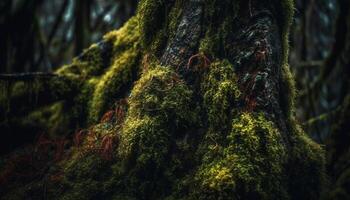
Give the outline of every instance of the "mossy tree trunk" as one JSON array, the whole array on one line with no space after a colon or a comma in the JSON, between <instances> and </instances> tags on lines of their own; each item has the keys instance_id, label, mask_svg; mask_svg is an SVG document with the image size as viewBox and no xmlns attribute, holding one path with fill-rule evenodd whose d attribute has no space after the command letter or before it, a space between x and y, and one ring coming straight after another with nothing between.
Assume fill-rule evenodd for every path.
<instances>
[{"instance_id":1,"label":"mossy tree trunk","mask_svg":"<svg viewBox=\"0 0 350 200\"><path fill-rule=\"evenodd\" d=\"M55 184L43 180L33 183L29 192L39 195L43 185L48 188L47 193L53 197L61 191L65 199L91 199L98 198L137 199L318 199L322 189L324 166L323 150L305 135L295 122L293 109L294 89L287 62L288 54L288 33L293 14L293 2L288 0L219 0L215 1L197 0L144 0L139 3L138 13L119 30L106 35L103 42L91 47L69 65L62 67L54 75L70 81L59 81L61 88L68 88L54 96L65 109L55 110L58 102L52 101L54 107L45 108L61 113L49 122L50 127L64 127L64 121L68 121L67 129L75 129L74 125L91 126L82 147L73 147L69 157L59 164L64 178ZM43 117L43 110L34 110L26 121ZM10 102L17 94L16 83L10 89ZM113 146L111 159L104 159L109 149ZM39 88L45 88L40 79L36 79ZM37 91L37 99L44 98ZM55 91L56 87L50 87L50 91ZM110 109L117 110L104 114ZM61 117L67 120L57 120Z\"/></svg>"}]
</instances>

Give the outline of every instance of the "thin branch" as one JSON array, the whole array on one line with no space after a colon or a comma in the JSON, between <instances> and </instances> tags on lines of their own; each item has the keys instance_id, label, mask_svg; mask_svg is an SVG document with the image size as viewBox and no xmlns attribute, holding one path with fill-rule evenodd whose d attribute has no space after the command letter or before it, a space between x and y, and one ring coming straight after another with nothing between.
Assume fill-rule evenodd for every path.
<instances>
[{"instance_id":1,"label":"thin branch","mask_svg":"<svg viewBox=\"0 0 350 200\"><path fill-rule=\"evenodd\" d=\"M58 77L58 75L53 73L35 72L33 73L27 73L9 74L0 74L0 80L7 81L24 81L33 80L39 78L45 79L47 78Z\"/></svg>"},{"instance_id":2,"label":"thin branch","mask_svg":"<svg viewBox=\"0 0 350 200\"><path fill-rule=\"evenodd\" d=\"M317 122L325 120L331 117L336 113L341 110L341 106L339 106L333 110L330 111L319 115L315 117L309 119L305 122L302 124L305 126L309 126L315 124Z\"/></svg>"},{"instance_id":3,"label":"thin branch","mask_svg":"<svg viewBox=\"0 0 350 200\"><path fill-rule=\"evenodd\" d=\"M54 37L61 22L64 14L68 5L69 1L70 0L65 0L62 5L60 10L54 23L53 27L50 32L48 39L47 46L49 47L52 41L52 40Z\"/></svg>"},{"instance_id":4,"label":"thin branch","mask_svg":"<svg viewBox=\"0 0 350 200\"><path fill-rule=\"evenodd\" d=\"M310 61L303 61L299 63L296 64L298 68L308 68L306 69L313 68L322 67L324 65L324 61L322 60L314 60Z\"/></svg>"}]
</instances>

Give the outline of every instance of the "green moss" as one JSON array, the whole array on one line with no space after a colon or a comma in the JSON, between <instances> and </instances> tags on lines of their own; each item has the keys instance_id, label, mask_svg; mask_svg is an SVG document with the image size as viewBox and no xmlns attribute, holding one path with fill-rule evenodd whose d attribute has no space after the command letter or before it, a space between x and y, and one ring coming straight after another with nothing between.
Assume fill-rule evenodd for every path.
<instances>
[{"instance_id":1,"label":"green moss","mask_svg":"<svg viewBox=\"0 0 350 200\"><path fill-rule=\"evenodd\" d=\"M175 36L178 24L181 18L183 5L187 2L183 0L178 0L171 2L167 2L163 0L145 0L140 2L137 15L138 15L141 35L142 44L146 53L150 53L159 56L164 48L166 47L167 42L172 40Z\"/></svg>"},{"instance_id":2,"label":"green moss","mask_svg":"<svg viewBox=\"0 0 350 200\"><path fill-rule=\"evenodd\" d=\"M0 107L3 111L4 113L7 112L8 112L9 102L9 98L11 94L12 86L10 82L6 81L0 81Z\"/></svg>"},{"instance_id":3,"label":"green moss","mask_svg":"<svg viewBox=\"0 0 350 200\"><path fill-rule=\"evenodd\" d=\"M234 30L233 26L238 15L239 7L240 3L236 0L215 0L211 1L205 1L204 12L204 22L203 26L205 27L205 37L201 39L199 47L199 52L212 56L217 57L221 57L225 56L226 51L231 48L226 48L227 41L226 40L233 30Z\"/></svg>"},{"instance_id":4,"label":"green moss","mask_svg":"<svg viewBox=\"0 0 350 200\"><path fill-rule=\"evenodd\" d=\"M237 84L237 78L234 71L234 68L230 62L226 60L221 61L215 61L210 65L208 74L204 78L202 85L202 90L204 101L204 105L207 110L209 123L213 129L220 129L226 128L225 125L228 125L232 116L232 111L233 107L239 98L241 94Z\"/></svg>"},{"instance_id":5,"label":"green moss","mask_svg":"<svg viewBox=\"0 0 350 200\"><path fill-rule=\"evenodd\" d=\"M140 53L138 42L139 38L138 26L137 23L136 18L132 18L129 22L125 24L123 28L115 32L110 33L105 36L106 40L114 41L113 51L115 52L111 62L111 65L102 77L99 78L98 83L96 83L92 99L89 105L89 123L97 122L104 112L113 105L116 100L126 94L133 81L136 79L139 67Z\"/></svg>"},{"instance_id":6,"label":"green moss","mask_svg":"<svg viewBox=\"0 0 350 200\"><path fill-rule=\"evenodd\" d=\"M177 0L171 8L167 16L164 16L164 20L163 24L159 29L159 30L154 32L153 34L153 38L149 45L147 47L148 51L156 55L157 56L161 56L162 51L166 46L168 41L169 42L170 41L175 37L177 29L179 23L181 18L183 5L186 2L182 0ZM164 10L166 9L165 7Z\"/></svg>"},{"instance_id":7,"label":"green moss","mask_svg":"<svg viewBox=\"0 0 350 200\"><path fill-rule=\"evenodd\" d=\"M60 67L56 72L57 74L62 75L75 80L81 81L87 79L92 76L96 76L102 74L103 70L106 66L104 66L104 60L102 59L101 52L101 48L96 44L92 44L89 48L85 49L83 53L78 57L74 58L71 64Z\"/></svg>"},{"instance_id":8,"label":"green moss","mask_svg":"<svg viewBox=\"0 0 350 200\"><path fill-rule=\"evenodd\" d=\"M123 97L122 95L126 94L128 89L131 85L133 81L136 77L138 69L139 52L134 49L124 52L119 58L115 60L110 68L103 77L101 77L95 88L90 106L89 119L89 123L97 122L104 112L106 112L108 108L110 108L117 99Z\"/></svg>"},{"instance_id":9,"label":"green moss","mask_svg":"<svg viewBox=\"0 0 350 200\"><path fill-rule=\"evenodd\" d=\"M235 197L238 199L248 199L252 198L261 199L288 199L284 167L286 160L286 150L282 142L281 134L272 122L268 121L262 114L252 114L244 113L233 119L232 124L232 129L225 138L225 142L213 144L209 145L207 151L204 156L200 167L195 177L200 190L198 190L196 196L200 199L225 199Z\"/></svg>"},{"instance_id":10,"label":"green moss","mask_svg":"<svg viewBox=\"0 0 350 200\"><path fill-rule=\"evenodd\" d=\"M290 193L294 195L292 199L319 199L320 195L324 188L326 182L325 167L325 153L321 146L312 140L302 131L300 127L296 125L292 133L290 140L292 144L288 166L289 171L288 172L289 175Z\"/></svg>"},{"instance_id":11,"label":"green moss","mask_svg":"<svg viewBox=\"0 0 350 200\"><path fill-rule=\"evenodd\" d=\"M119 54L123 53L123 51L134 47L135 48L139 48L140 43L139 45L140 36L141 32L139 22L137 16L135 16L131 18L123 25L123 27L117 30L108 33L102 38L108 42L114 43L113 44L113 52L114 58L118 56Z\"/></svg>"},{"instance_id":12,"label":"green moss","mask_svg":"<svg viewBox=\"0 0 350 200\"><path fill-rule=\"evenodd\" d=\"M172 181L173 174L165 172L171 169L173 165L171 159L169 160L172 150L176 138L184 134L182 131L194 126L197 120L196 109L191 108L192 92L180 78L171 69L157 65L153 65L134 86L129 101L129 110L124 124L118 151L119 157L124 158L129 172L127 176L121 179L127 179L127 190L137 190L132 192L143 196L152 194L158 196L168 192L172 186L163 184Z\"/></svg>"},{"instance_id":13,"label":"green moss","mask_svg":"<svg viewBox=\"0 0 350 200\"><path fill-rule=\"evenodd\" d=\"M80 92L75 99L75 106L72 111L77 116L85 120L80 120L80 125L85 125L87 120L89 123L97 122L101 116L118 98L122 98L126 93L126 91L136 77L137 75L140 53L139 39L140 37L139 27L137 17L133 17L120 29L117 31L111 31L104 36L104 42L107 44L112 44L111 57L109 62L104 61L102 57L101 49L98 45L93 45L89 48L79 57L73 60L73 63L62 67L56 73L68 78L80 84ZM107 62L110 66L104 66Z\"/></svg>"},{"instance_id":14,"label":"green moss","mask_svg":"<svg viewBox=\"0 0 350 200\"><path fill-rule=\"evenodd\" d=\"M57 102L52 105L43 107L39 110L34 111L28 114L28 115L22 122L23 126L29 126L27 127L34 126L41 127L44 131L50 134L55 134L51 136L66 135L67 131L70 127L70 123L72 119L69 116L61 114L65 112L64 108L64 104L61 102Z\"/></svg>"},{"instance_id":15,"label":"green moss","mask_svg":"<svg viewBox=\"0 0 350 200\"><path fill-rule=\"evenodd\" d=\"M120 136L120 143L116 155L118 162L114 164L103 162L99 156L92 151L83 157L79 156L79 150L77 150L68 162L64 163L65 174L65 178L63 182L65 190L64 199L74 198L99 197L112 196L117 199L136 198L145 197L151 193L157 195L167 193L170 186L163 184L171 181L172 173L165 173L167 167L171 169L172 161L169 160L169 156L177 135L182 135L181 131L193 126L197 120L196 109L192 109L192 92L175 72L168 68L153 64L150 68L136 83L131 92L130 97L128 102L129 106L126 118L121 130L117 131L110 129L108 124L101 124L95 125L92 129L96 137L103 138L99 135L111 134ZM103 171L102 175L99 171Z\"/></svg>"},{"instance_id":16,"label":"green moss","mask_svg":"<svg viewBox=\"0 0 350 200\"><path fill-rule=\"evenodd\" d=\"M169 38L171 39L175 37L176 32L182 15L182 9L186 2L185 0L176 0L169 13L167 17L167 29L168 29L167 33L169 34Z\"/></svg>"},{"instance_id":17,"label":"green moss","mask_svg":"<svg viewBox=\"0 0 350 200\"><path fill-rule=\"evenodd\" d=\"M128 115L126 119L121 140L121 145L120 152L124 155L130 155L137 154L137 161L143 164L150 159L160 168L162 161L167 153L170 144L170 140L175 130L187 127L196 120L196 116L190 106L192 93L187 87L183 81L179 79L178 75L165 67L155 66L155 68L148 71L136 84L131 93Z\"/></svg>"},{"instance_id":18,"label":"green moss","mask_svg":"<svg viewBox=\"0 0 350 200\"><path fill-rule=\"evenodd\" d=\"M166 11L166 4L164 0L142 0L139 4L137 13L139 19L139 23L142 41L143 46L148 46L149 43L153 40L155 35L157 31L161 28L164 21L163 21L166 17L165 13Z\"/></svg>"},{"instance_id":19,"label":"green moss","mask_svg":"<svg viewBox=\"0 0 350 200\"><path fill-rule=\"evenodd\" d=\"M289 95L281 95L281 100L282 108L284 112L289 119L293 118L294 114L296 93L295 84L294 78L292 74L288 63L289 57L289 40L290 28L293 22L294 12L295 8L294 7L294 0L281 0L281 4L283 12L282 13L282 18L283 20L281 25L282 33L281 37L282 39L282 49L283 53L282 68L281 89L281 93Z\"/></svg>"},{"instance_id":20,"label":"green moss","mask_svg":"<svg viewBox=\"0 0 350 200\"><path fill-rule=\"evenodd\" d=\"M112 175L110 167L110 163L104 160L98 155L88 155L77 160L72 160L65 165L64 170L64 175L62 182L59 184L65 189L65 193L59 195L59 199L96 199L105 198L106 191L104 191L104 184L108 178Z\"/></svg>"}]
</instances>

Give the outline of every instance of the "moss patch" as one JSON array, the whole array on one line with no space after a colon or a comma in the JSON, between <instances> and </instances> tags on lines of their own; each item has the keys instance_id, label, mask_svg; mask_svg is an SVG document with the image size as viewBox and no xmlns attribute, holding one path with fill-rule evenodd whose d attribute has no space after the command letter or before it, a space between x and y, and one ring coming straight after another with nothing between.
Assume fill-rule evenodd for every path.
<instances>
[{"instance_id":1,"label":"moss patch","mask_svg":"<svg viewBox=\"0 0 350 200\"><path fill-rule=\"evenodd\" d=\"M315 199L315 200L320 198L320 194L323 190L326 182L325 167L325 153L323 149L320 145L313 141L302 131L300 127L296 126L295 127L293 134L291 137L292 146L290 154L290 159L287 167L288 169L290 189L290 193L293 194L293 199L299 199L303 198L308 199Z\"/></svg>"},{"instance_id":2,"label":"moss patch","mask_svg":"<svg viewBox=\"0 0 350 200\"><path fill-rule=\"evenodd\" d=\"M209 145L207 151L204 155L201 165L195 177L199 185L200 189L197 195L199 199L226 199L234 196L238 199L249 199L253 198L260 199L288 199L284 166L287 157L286 150L281 142L282 140L280 133L273 123L264 118L263 114L253 114L243 113L233 119L232 124L232 129L225 138L224 142L213 143Z\"/></svg>"},{"instance_id":3,"label":"moss patch","mask_svg":"<svg viewBox=\"0 0 350 200\"><path fill-rule=\"evenodd\" d=\"M146 46L153 40L156 33L162 26L163 21L166 17L166 2L163 0L144 0L139 3L137 14L138 13L140 29L143 45Z\"/></svg>"},{"instance_id":4,"label":"moss patch","mask_svg":"<svg viewBox=\"0 0 350 200\"><path fill-rule=\"evenodd\" d=\"M234 68L230 62L226 60L213 62L210 66L209 71L205 77L202 84L201 83L204 102L204 106L207 110L209 123L212 129L217 129L221 130L228 127L224 127L230 124L230 120L232 116L233 107L238 100L241 94L237 84L237 78L235 75Z\"/></svg>"},{"instance_id":5,"label":"moss patch","mask_svg":"<svg viewBox=\"0 0 350 200\"><path fill-rule=\"evenodd\" d=\"M123 130L123 134L121 138L121 144L120 153L126 155L133 155L137 157L139 162L144 163L151 159L159 168L164 160L164 156L167 154L171 139L176 130L180 130L187 127L196 121L196 116L191 107L191 98L192 93L182 80L178 76L178 75L167 68L159 66L148 71L136 84L131 93L130 101L130 106Z\"/></svg>"}]
</instances>

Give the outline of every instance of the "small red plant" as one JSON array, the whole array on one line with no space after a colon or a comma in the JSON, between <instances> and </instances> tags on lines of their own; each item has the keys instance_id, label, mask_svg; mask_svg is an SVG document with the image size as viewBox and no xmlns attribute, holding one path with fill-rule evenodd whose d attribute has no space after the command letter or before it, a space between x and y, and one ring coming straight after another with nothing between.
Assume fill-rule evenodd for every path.
<instances>
[{"instance_id":1,"label":"small red plant","mask_svg":"<svg viewBox=\"0 0 350 200\"><path fill-rule=\"evenodd\" d=\"M143 69L145 72L148 71L149 67L150 63L149 65L150 61L150 56L151 55L147 54L143 57L142 62Z\"/></svg>"},{"instance_id":2,"label":"small red plant","mask_svg":"<svg viewBox=\"0 0 350 200\"><path fill-rule=\"evenodd\" d=\"M181 80L178 74L174 74L172 77L172 81L176 83L180 82Z\"/></svg>"},{"instance_id":3,"label":"small red plant","mask_svg":"<svg viewBox=\"0 0 350 200\"><path fill-rule=\"evenodd\" d=\"M191 69L190 68L192 65L195 59L199 60L202 64L201 67L205 69L208 68L211 63L211 62L204 54L200 53L196 54L190 57L187 64L187 69Z\"/></svg>"},{"instance_id":4,"label":"small red plant","mask_svg":"<svg viewBox=\"0 0 350 200\"><path fill-rule=\"evenodd\" d=\"M36 176L39 172L40 171L33 161L33 157L31 153L24 153L26 154L18 155L14 155L9 158L6 163L0 174L0 186L6 185L7 183L17 179L23 179L21 178L27 179L31 179Z\"/></svg>"},{"instance_id":5,"label":"small red plant","mask_svg":"<svg viewBox=\"0 0 350 200\"><path fill-rule=\"evenodd\" d=\"M124 119L125 115L125 112L123 108L121 107L123 106L117 106L115 113L116 113L116 119L117 117L118 121L122 121L120 120Z\"/></svg>"},{"instance_id":6,"label":"small red plant","mask_svg":"<svg viewBox=\"0 0 350 200\"><path fill-rule=\"evenodd\" d=\"M265 50L259 50L255 52L255 59L260 62L264 62L266 59L267 55L267 51Z\"/></svg>"},{"instance_id":7,"label":"small red plant","mask_svg":"<svg viewBox=\"0 0 350 200\"><path fill-rule=\"evenodd\" d=\"M257 104L256 99L254 97L250 96L249 96L245 98L246 106L246 110L247 112L251 112L256 108Z\"/></svg>"},{"instance_id":8,"label":"small red plant","mask_svg":"<svg viewBox=\"0 0 350 200\"><path fill-rule=\"evenodd\" d=\"M256 76L258 75L259 71L260 70L256 70L254 71L253 71L250 79L245 85L243 88L243 90L244 94L245 94L243 98L246 106L245 110L249 112L252 112L255 108L257 105L256 99L254 95L252 90L255 82Z\"/></svg>"},{"instance_id":9,"label":"small red plant","mask_svg":"<svg viewBox=\"0 0 350 200\"><path fill-rule=\"evenodd\" d=\"M128 102L126 98L119 100L116 104L115 114L118 124L122 122L124 120L126 113L126 107L128 103Z\"/></svg>"},{"instance_id":10,"label":"small red plant","mask_svg":"<svg viewBox=\"0 0 350 200\"><path fill-rule=\"evenodd\" d=\"M58 172L50 176L50 181L53 182L58 182L62 180L63 179L63 175L64 175L62 171L61 171L59 172Z\"/></svg>"},{"instance_id":11,"label":"small red plant","mask_svg":"<svg viewBox=\"0 0 350 200\"><path fill-rule=\"evenodd\" d=\"M59 139L56 139L54 142L56 148L55 152L54 161L56 161L56 162L61 160L63 157L64 153L64 149L66 142L67 141L63 138Z\"/></svg>"},{"instance_id":12,"label":"small red plant","mask_svg":"<svg viewBox=\"0 0 350 200\"><path fill-rule=\"evenodd\" d=\"M84 137L86 131L84 130L80 130L78 131L74 134L73 141L73 142L76 147L80 147L83 141Z\"/></svg>"},{"instance_id":13,"label":"small red plant","mask_svg":"<svg viewBox=\"0 0 350 200\"><path fill-rule=\"evenodd\" d=\"M84 145L84 148L79 151L83 153L81 154L85 154L89 152L96 152L97 148L96 147L96 143L98 139L98 137L95 131L91 130L89 130L86 135L86 145Z\"/></svg>"},{"instance_id":14,"label":"small red plant","mask_svg":"<svg viewBox=\"0 0 350 200\"><path fill-rule=\"evenodd\" d=\"M102 140L101 145L100 153L103 158L107 160L111 160L112 159L114 143L114 137L109 135L105 136L104 136Z\"/></svg>"},{"instance_id":15,"label":"small red plant","mask_svg":"<svg viewBox=\"0 0 350 200\"><path fill-rule=\"evenodd\" d=\"M267 47L267 40L265 39L259 42L255 52L255 60L259 62L265 62L267 58L269 51Z\"/></svg>"},{"instance_id":16,"label":"small red plant","mask_svg":"<svg viewBox=\"0 0 350 200\"><path fill-rule=\"evenodd\" d=\"M52 141L45 136L47 135L43 133L41 134L40 134L35 145L35 151L37 152L44 153L48 153L49 148L52 143Z\"/></svg>"},{"instance_id":17,"label":"small red plant","mask_svg":"<svg viewBox=\"0 0 350 200\"><path fill-rule=\"evenodd\" d=\"M111 110L107 112L106 112L103 116L100 121L102 123L110 122L113 118L114 114L114 112L115 111Z\"/></svg>"}]
</instances>

